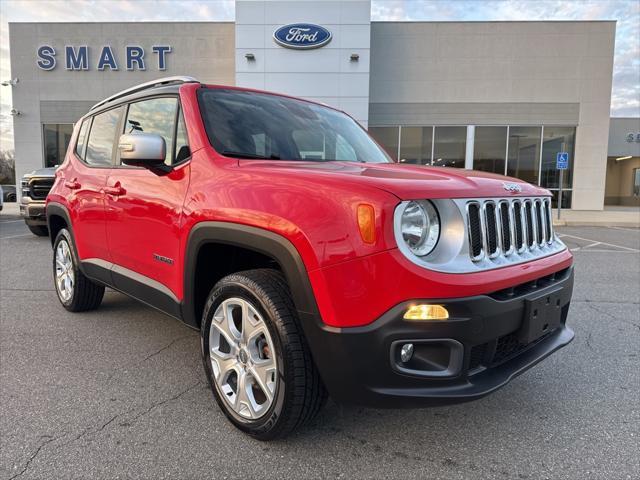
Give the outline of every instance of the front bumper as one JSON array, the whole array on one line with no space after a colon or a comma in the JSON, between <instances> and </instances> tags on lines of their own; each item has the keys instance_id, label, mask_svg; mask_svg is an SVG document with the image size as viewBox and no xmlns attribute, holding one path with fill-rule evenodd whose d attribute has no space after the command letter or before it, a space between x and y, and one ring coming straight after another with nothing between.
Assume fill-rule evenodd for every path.
<instances>
[{"instance_id":1,"label":"front bumper","mask_svg":"<svg viewBox=\"0 0 640 480\"><path fill-rule=\"evenodd\" d=\"M20 204L20 214L28 225L35 226L47 226L45 208L45 201L37 201L23 198Z\"/></svg>"},{"instance_id":2,"label":"front bumper","mask_svg":"<svg viewBox=\"0 0 640 480\"><path fill-rule=\"evenodd\" d=\"M571 341L575 333L565 325L573 287L573 267L511 289L484 295L455 299L423 300L427 303L444 305L449 311L449 319L442 321L407 321L402 318L409 305L424 302L419 299L399 304L370 325L351 328L334 328L316 323L305 329L316 363L330 394L336 401L378 407L413 407L463 402L479 398L499 388ZM413 360L406 364L400 360L399 349L405 343L413 343L415 348Z\"/></svg>"}]
</instances>

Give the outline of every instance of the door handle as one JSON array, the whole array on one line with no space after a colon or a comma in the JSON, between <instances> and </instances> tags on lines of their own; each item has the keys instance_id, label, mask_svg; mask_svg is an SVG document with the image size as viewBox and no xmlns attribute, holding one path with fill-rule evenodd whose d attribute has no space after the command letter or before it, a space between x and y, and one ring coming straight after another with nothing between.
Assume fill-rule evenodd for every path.
<instances>
[{"instance_id":1,"label":"door handle","mask_svg":"<svg viewBox=\"0 0 640 480\"><path fill-rule=\"evenodd\" d=\"M109 187L105 187L103 191L108 195L115 196L121 196L125 194L126 190L121 186L120 182L116 182L115 186Z\"/></svg>"},{"instance_id":2,"label":"door handle","mask_svg":"<svg viewBox=\"0 0 640 480\"><path fill-rule=\"evenodd\" d=\"M64 186L70 189L75 190L81 188L81 184L75 178L72 180L68 180L64 182Z\"/></svg>"}]
</instances>

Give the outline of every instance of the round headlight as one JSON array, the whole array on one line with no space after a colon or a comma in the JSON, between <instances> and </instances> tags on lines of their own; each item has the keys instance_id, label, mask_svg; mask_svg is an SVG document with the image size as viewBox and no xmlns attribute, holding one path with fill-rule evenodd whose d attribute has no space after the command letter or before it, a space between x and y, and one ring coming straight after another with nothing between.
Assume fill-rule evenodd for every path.
<instances>
[{"instance_id":1,"label":"round headlight","mask_svg":"<svg viewBox=\"0 0 640 480\"><path fill-rule=\"evenodd\" d=\"M438 242L440 230L440 224L438 215L436 210L432 203L428 201L420 201L422 202L411 201L406 206L401 217L401 231L402 237L411 252L417 256L425 256L432 252Z\"/></svg>"}]
</instances>

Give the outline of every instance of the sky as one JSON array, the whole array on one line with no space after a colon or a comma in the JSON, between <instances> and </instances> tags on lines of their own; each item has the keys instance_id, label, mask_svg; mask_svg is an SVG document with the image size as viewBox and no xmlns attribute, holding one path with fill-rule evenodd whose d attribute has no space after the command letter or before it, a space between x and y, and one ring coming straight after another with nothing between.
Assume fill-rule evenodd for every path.
<instances>
[{"instance_id":1,"label":"sky","mask_svg":"<svg viewBox=\"0 0 640 480\"><path fill-rule=\"evenodd\" d=\"M640 0L372 0L372 21L456 21L523 20L617 20L611 115L618 117L640 117ZM4 81L10 78L8 22L125 21L233 21L235 16L234 2L229 0L182 1L178 0L73 0L57 1L35 0L0 0L0 79ZM9 113L11 106L10 87L0 87L0 150L13 149L13 132L12 119Z\"/></svg>"}]
</instances>

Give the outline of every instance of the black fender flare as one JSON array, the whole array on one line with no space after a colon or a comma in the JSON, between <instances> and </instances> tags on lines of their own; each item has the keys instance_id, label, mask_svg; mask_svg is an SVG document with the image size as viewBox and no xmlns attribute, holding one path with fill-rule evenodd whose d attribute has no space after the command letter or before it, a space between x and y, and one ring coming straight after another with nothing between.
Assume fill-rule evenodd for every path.
<instances>
[{"instance_id":1,"label":"black fender flare","mask_svg":"<svg viewBox=\"0 0 640 480\"><path fill-rule=\"evenodd\" d=\"M51 217L55 215L63 218L67 224L67 228L70 232L75 242L75 237L73 233L73 228L70 215L67 208L63 205L59 203L55 202L49 202L46 206L45 211L47 227L50 233L50 239L52 246L55 239L51 233L52 231L51 226Z\"/></svg>"},{"instance_id":2,"label":"black fender flare","mask_svg":"<svg viewBox=\"0 0 640 480\"><path fill-rule=\"evenodd\" d=\"M192 228L189 234L185 251L184 274L184 294L182 306L182 318L189 326L198 327L200 319L196 318L194 281L199 250L205 245L211 243L230 245L252 250L274 259L279 265L287 281L304 330L308 320L316 322L320 321L320 315L309 279L305 265L299 253L293 244L283 236L261 228L228 222L205 221L197 224Z\"/></svg>"}]
</instances>

